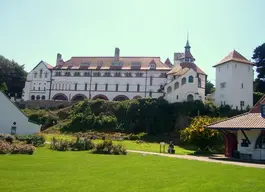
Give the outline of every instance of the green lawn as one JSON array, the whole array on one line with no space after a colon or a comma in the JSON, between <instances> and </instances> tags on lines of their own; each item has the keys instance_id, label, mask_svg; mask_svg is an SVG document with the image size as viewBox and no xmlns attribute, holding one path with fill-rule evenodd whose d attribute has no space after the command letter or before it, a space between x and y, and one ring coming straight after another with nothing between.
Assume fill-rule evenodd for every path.
<instances>
[{"instance_id":1,"label":"green lawn","mask_svg":"<svg viewBox=\"0 0 265 192\"><path fill-rule=\"evenodd\" d=\"M112 141L115 143L119 143L123 145L126 149L135 150L145 151L152 152L160 152L160 144L158 143L139 142L136 141L125 140L123 141ZM44 138L45 136L46 141L51 141L53 137L57 138L58 139L73 140L76 138L70 135L58 134L43 134ZM175 153L178 154L191 154L195 151L192 150L189 150L179 146L175 146ZM95 143L101 142L101 140L94 140ZM166 144L165 151L167 151L168 144L167 146Z\"/></svg>"},{"instance_id":2,"label":"green lawn","mask_svg":"<svg viewBox=\"0 0 265 192\"><path fill-rule=\"evenodd\" d=\"M0 191L7 192L26 192L30 191L45 192L53 192L57 191L64 192L88 192L152 192L156 191L165 192L179 191L183 192L190 191L203 192L207 191L225 192L223 191L236 192L264 191L265 187L265 170L263 169L241 167L229 165L178 159L156 156L145 156L137 154L131 154L124 156L97 155L86 152L61 152L51 151L45 148L38 148L34 155L0 155Z\"/></svg>"}]
</instances>

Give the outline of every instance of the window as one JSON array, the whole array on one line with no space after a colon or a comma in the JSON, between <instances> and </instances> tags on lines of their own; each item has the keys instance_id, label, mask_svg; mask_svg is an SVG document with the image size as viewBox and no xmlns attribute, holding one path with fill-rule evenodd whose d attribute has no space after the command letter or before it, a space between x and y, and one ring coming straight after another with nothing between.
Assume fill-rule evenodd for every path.
<instances>
[{"instance_id":1,"label":"window","mask_svg":"<svg viewBox=\"0 0 265 192\"><path fill-rule=\"evenodd\" d=\"M152 87L153 81L153 77L151 75L150 80L150 84Z\"/></svg>"},{"instance_id":2,"label":"window","mask_svg":"<svg viewBox=\"0 0 265 192\"><path fill-rule=\"evenodd\" d=\"M36 98L38 100L40 100L40 96L38 94Z\"/></svg>"},{"instance_id":3,"label":"window","mask_svg":"<svg viewBox=\"0 0 265 192\"><path fill-rule=\"evenodd\" d=\"M93 76L98 77L102 76L101 75L101 73L99 72L95 72L94 71Z\"/></svg>"},{"instance_id":4,"label":"window","mask_svg":"<svg viewBox=\"0 0 265 192\"><path fill-rule=\"evenodd\" d=\"M177 101L179 98L178 94L176 97Z\"/></svg>"},{"instance_id":5,"label":"window","mask_svg":"<svg viewBox=\"0 0 265 192\"><path fill-rule=\"evenodd\" d=\"M35 90L35 87L33 87L33 90Z\"/></svg>"},{"instance_id":6,"label":"window","mask_svg":"<svg viewBox=\"0 0 265 192\"><path fill-rule=\"evenodd\" d=\"M37 72L34 73L34 78L37 78Z\"/></svg>"},{"instance_id":7,"label":"window","mask_svg":"<svg viewBox=\"0 0 265 192\"><path fill-rule=\"evenodd\" d=\"M48 76L48 72L45 72L45 78L49 77Z\"/></svg>"},{"instance_id":8,"label":"window","mask_svg":"<svg viewBox=\"0 0 265 192\"><path fill-rule=\"evenodd\" d=\"M129 89L129 84L127 84L126 86L126 90L128 93Z\"/></svg>"},{"instance_id":9,"label":"window","mask_svg":"<svg viewBox=\"0 0 265 192\"><path fill-rule=\"evenodd\" d=\"M61 72L55 72L55 76L61 76Z\"/></svg>"},{"instance_id":10,"label":"window","mask_svg":"<svg viewBox=\"0 0 265 192\"><path fill-rule=\"evenodd\" d=\"M240 107L243 108L245 103L243 102L245 101L240 101Z\"/></svg>"},{"instance_id":11,"label":"window","mask_svg":"<svg viewBox=\"0 0 265 192\"><path fill-rule=\"evenodd\" d=\"M90 73L88 72L84 72L84 76L90 76Z\"/></svg>"},{"instance_id":12,"label":"window","mask_svg":"<svg viewBox=\"0 0 265 192\"><path fill-rule=\"evenodd\" d=\"M41 68L40 73L40 78L42 78L43 70Z\"/></svg>"},{"instance_id":13,"label":"window","mask_svg":"<svg viewBox=\"0 0 265 192\"><path fill-rule=\"evenodd\" d=\"M152 98L152 91L149 91L149 97Z\"/></svg>"},{"instance_id":14,"label":"window","mask_svg":"<svg viewBox=\"0 0 265 192\"><path fill-rule=\"evenodd\" d=\"M31 97L31 100L35 100L35 96L33 94Z\"/></svg>"},{"instance_id":15,"label":"window","mask_svg":"<svg viewBox=\"0 0 265 192\"><path fill-rule=\"evenodd\" d=\"M222 88L226 88L226 82L222 82L224 83L220 83L220 87Z\"/></svg>"},{"instance_id":16,"label":"window","mask_svg":"<svg viewBox=\"0 0 265 192\"><path fill-rule=\"evenodd\" d=\"M97 91L97 82L95 85L95 91Z\"/></svg>"},{"instance_id":17,"label":"window","mask_svg":"<svg viewBox=\"0 0 265 192\"><path fill-rule=\"evenodd\" d=\"M172 89L170 85L167 89L167 92L168 94L172 92Z\"/></svg>"},{"instance_id":18,"label":"window","mask_svg":"<svg viewBox=\"0 0 265 192\"><path fill-rule=\"evenodd\" d=\"M61 84L59 84L59 90L61 90Z\"/></svg>"},{"instance_id":19,"label":"window","mask_svg":"<svg viewBox=\"0 0 265 192\"><path fill-rule=\"evenodd\" d=\"M198 87L201 88L201 78L198 78Z\"/></svg>"},{"instance_id":20,"label":"window","mask_svg":"<svg viewBox=\"0 0 265 192\"><path fill-rule=\"evenodd\" d=\"M104 76L107 77L111 77L111 73L109 72L105 72Z\"/></svg>"},{"instance_id":21,"label":"window","mask_svg":"<svg viewBox=\"0 0 265 192\"><path fill-rule=\"evenodd\" d=\"M109 90L108 89L108 84L105 84L105 91Z\"/></svg>"},{"instance_id":22,"label":"window","mask_svg":"<svg viewBox=\"0 0 265 192\"><path fill-rule=\"evenodd\" d=\"M44 95L40 98L43 100L45 100L45 96Z\"/></svg>"},{"instance_id":23,"label":"window","mask_svg":"<svg viewBox=\"0 0 265 192\"><path fill-rule=\"evenodd\" d=\"M38 87L38 91L40 91L40 87Z\"/></svg>"},{"instance_id":24,"label":"window","mask_svg":"<svg viewBox=\"0 0 265 192\"><path fill-rule=\"evenodd\" d=\"M71 76L71 73L69 72L65 72L65 76Z\"/></svg>"},{"instance_id":25,"label":"window","mask_svg":"<svg viewBox=\"0 0 265 192\"><path fill-rule=\"evenodd\" d=\"M118 91L118 84L116 84L116 91Z\"/></svg>"},{"instance_id":26,"label":"window","mask_svg":"<svg viewBox=\"0 0 265 192\"><path fill-rule=\"evenodd\" d=\"M44 87L44 91L46 91L46 87Z\"/></svg>"},{"instance_id":27,"label":"window","mask_svg":"<svg viewBox=\"0 0 265 192\"><path fill-rule=\"evenodd\" d=\"M189 76L189 80L188 78L189 83L193 83L194 79L193 76Z\"/></svg>"},{"instance_id":28,"label":"window","mask_svg":"<svg viewBox=\"0 0 265 192\"><path fill-rule=\"evenodd\" d=\"M151 64L150 67L150 69L156 69L156 64Z\"/></svg>"},{"instance_id":29,"label":"window","mask_svg":"<svg viewBox=\"0 0 265 192\"><path fill-rule=\"evenodd\" d=\"M179 87L179 82L176 82L174 85L174 89L178 89Z\"/></svg>"},{"instance_id":30,"label":"window","mask_svg":"<svg viewBox=\"0 0 265 192\"><path fill-rule=\"evenodd\" d=\"M265 134L262 132L259 136L257 140L256 139L256 143L255 148L265 149Z\"/></svg>"},{"instance_id":31,"label":"window","mask_svg":"<svg viewBox=\"0 0 265 192\"><path fill-rule=\"evenodd\" d=\"M138 73L140 72L136 73L136 77L143 77L143 73Z\"/></svg>"},{"instance_id":32,"label":"window","mask_svg":"<svg viewBox=\"0 0 265 192\"><path fill-rule=\"evenodd\" d=\"M85 83L85 91L87 91L87 83Z\"/></svg>"},{"instance_id":33,"label":"window","mask_svg":"<svg viewBox=\"0 0 265 192\"><path fill-rule=\"evenodd\" d=\"M243 83L241 83L241 89L245 88L244 87Z\"/></svg>"},{"instance_id":34,"label":"window","mask_svg":"<svg viewBox=\"0 0 265 192\"><path fill-rule=\"evenodd\" d=\"M80 72L74 72L74 76L80 76Z\"/></svg>"},{"instance_id":35,"label":"window","mask_svg":"<svg viewBox=\"0 0 265 192\"><path fill-rule=\"evenodd\" d=\"M181 83L182 85L186 84L186 78L184 78L186 77L182 78Z\"/></svg>"},{"instance_id":36,"label":"window","mask_svg":"<svg viewBox=\"0 0 265 192\"><path fill-rule=\"evenodd\" d=\"M115 77L121 77L121 73L120 72L116 72L115 75Z\"/></svg>"},{"instance_id":37,"label":"window","mask_svg":"<svg viewBox=\"0 0 265 192\"><path fill-rule=\"evenodd\" d=\"M124 76L128 77L132 77L132 74L129 72L128 72L124 74L126 75Z\"/></svg>"},{"instance_id":38,"label":"window","mask_svg":"<svg viewBox=\"0 0 265 192\"><path fill-rule=\"evenodd\" d=\"M194 96L191 94L190 93L187 97L187 101L190 102L194 101Z\"/></svg>"},{"instance_id":39,"label":"window","mask_svg":"<svg viewBox=\"0 0 265 192\"><path fill-rule=\"evenodd\" d=\"M75 90L77 90L77 83L75 83Z\"/></svg>"},{"instance_id":40,"label":"window","mask_svg":"<svg viewBox=\"0 0 265 192\"><path fill-rule=\"evenodd\" d=\"M138 83L137 88L137 92L140 92L140 85Z\"/></svg>"}]
</instances>

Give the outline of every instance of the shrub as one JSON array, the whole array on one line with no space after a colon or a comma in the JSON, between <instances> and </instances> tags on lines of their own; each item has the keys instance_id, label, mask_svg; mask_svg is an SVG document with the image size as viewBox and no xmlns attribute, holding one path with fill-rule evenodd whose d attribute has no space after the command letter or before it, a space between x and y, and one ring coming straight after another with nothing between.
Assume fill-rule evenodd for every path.
<instances>
[{"instance_id":1,"label":"shrub","mask_svg":"<svg viewBox=\"0 0 265 192\"><path fill-rule=\"evenodd\" d=\"M8 134L0 134L0 140L1 140L5 141L9 143L13 143L13 142L15 139L16 138L12 135Z\"/></svg>"},{"instance_id":2,"label":"shrub","mask_svg":"<svg viewBox=\"0 0 265 192\"><path fill-rule=\"evenodd\" d=\"M119 144L115 145L111 142L113 141L108 140L104 140L103 142L96 144L92 151L92 153L97 154L108 154L121 155L125 155L127 154L126 150L123 146Z\"/></svg>"},{"instance_id":3,"label":"shrub","mask_svg":"<svg viewBox=\"0 0 265 192\"><path fill-rule=\"evenodd\" d=\"M218 131L210 129L205 129L204 127L214 122L221 120L223 118L213 118L205 116L201 117L194 117L190 125L190 126L181 131L181 140L190 144L194 145L198 147L202 150L206 151L221 144L222 138L221 134Z\"/></svg>"},{"instance_id":4,"label":"shrub","mask_svg":"<svg viewBox=\"0 0 265 192\"><path fill-rule=\"evenodd\" d=\"M11 152L11 145L7 142L3 140L0 140L0 154L7 154Z\"/></svg>"},{"instance_id":5,"label":"shrub","mask_svg":"<svg viewBox=\"0 0 265 192\"><path fill-rule=\"evenodd\" d=\"M18 144L13 144L11 148L11 154L27 154L32 155L34 152L36 148L32 145L27 144L23 144L17 143Z\"/></svg>"},{"instance_id":6,"label":"shrub","mask_svg":"<svg viewBox=\"0 0 265 192\"><path fill-rule=\"evenodd\" d=\"M144 133L134 134L130 134L124 137L125 140L142 140L147 134L143 132Z\"/></svg>"},{"instance_id":7,"label":"shrub","mask_svg":"<svg viewBox=\"0 0 265 192\"><path fill-rule=\"evenodd\" d=\"M45 141L45 140L44 136L36 134L31 134L33 135L18 135L17 134L16 139L20 141L24 141L28 144L31 144L35 146L35 147L42 146L44 145Z\"/></svg>"},{"instance_id":8,"label":"shrub","mask_svg":"<svg viewBox=\"0 0 265 192\"><path fill-rule=\"evenodd\" d=\"M50 147L50 149L60 151L70 151L68 150L76 151L80 151L91 150L94 146L94 144L90 139L77 137L76 141L58 140L57 141L54 137L52 140Z\"/></svg>"},{"instance_id":9,"label":"shrub","mask_svg":"<svg viewBox=\"0 0 265 192\"><path fill-rule=\"evenodd\" d=\"M16 154L28 154L32 155L36 149L34 146L26 144L21 143L17 143L11 144L7 142L3 141L0 141L0 154L9 154L7 153Z\"/></svg>"}]
</instances>

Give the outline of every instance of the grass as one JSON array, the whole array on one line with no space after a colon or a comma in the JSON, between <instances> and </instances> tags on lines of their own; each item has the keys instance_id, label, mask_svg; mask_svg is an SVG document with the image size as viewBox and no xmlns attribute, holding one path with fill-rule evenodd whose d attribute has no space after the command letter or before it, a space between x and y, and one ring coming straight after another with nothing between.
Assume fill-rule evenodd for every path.
<instances>
[{"instance_id":1,"label":"grass","mask_svg":"<svg viewBox=\"0 0 265 192\"><path fill-rule=\"evenodd\" d=\"M126 140L122 141L112 141L115 143L121 143L126 149L131 150L135 150L151 152L160 152L160 144L158 143L152 143L135 141ZM75 139L75 137L70 135L58 134L41 134L45 137L46 141L51 141L54 136L56 139L73 140ZM175 146L175 153L178 154L193 154L194 152L194 150L185 149L185 148L179 146ZM101 140L94 140L95 143L101 142ZM167 147L168 145L165 146L165 151L167 151Z\"/></svg>"},{"instance_id":2,"label":"grass","mask_svg":"<svg viewBox=\"0 0 265 192\"><path fill-rule=\"evenodd\" d=\"M30 191L47 192L62 191L69 192L73 191L84 192L88 191L93 192L118 192L122 191L131 192L150 192L157 191L164 192L179 191L183 192L188 191L205 192L210 191L221 192L225 191L236 192L264 191L265 185L264 179L265 171L264 169L249 168L230 165L185 160L156 156L144 156L137 154L130 154L126 156L96 155L85 152L63 152L51 151L44 147L38 148L36 153L32 156L26 155L1 155L0 158L0 191L11 192L26 192Z\"/></svg>"}]
</instances>

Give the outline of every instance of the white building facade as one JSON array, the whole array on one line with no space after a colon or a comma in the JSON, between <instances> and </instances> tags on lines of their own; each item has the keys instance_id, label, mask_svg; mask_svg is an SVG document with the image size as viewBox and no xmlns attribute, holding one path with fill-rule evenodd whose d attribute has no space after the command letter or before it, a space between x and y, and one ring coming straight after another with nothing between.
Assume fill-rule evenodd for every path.
<instances>
[{"instance_id":1,"label":"white building facade","mask_svg":"<svg viewBox=\"0 0 265 192\"><path fill-rule=\"evenodd\" d=\"M205 74L200 81L201 89L198 89L198 80L199 76L198 69L192 60L180 63L179 65L173 66L168 58L165 62L161 61L160 57L120 57L120 50L116 47L114 57L73 57L67 61L63 61L61 54L57 54L56 66L54 67L42 61L28 74L23 95L23 100L62 100L77 101L87 99L99 99L119 101L128 99L147 98L156 98L163 97L170 102L181 102L187 100L188 96L190 101L197 99L204 100ZM185 77L188 84L181 86L177 92L167 93L165 90L170 86L174 84L177 79L179 80ZM188 72L177 76L169 72L181 66ZM191 75L193 78L192 83L188 81ZM184 57L180 59L186 59Z\"/></svg>"},{"instance_id":2,"label":"white building facade","mask_svg":"<svg viewBox=\"0 0 265 192\"><path fill-rule=\"evenodd\" d=\"M253 106L253 83L254 77L253 64L244 57L241 54L234 50L227 56L217 64L214 66L216 69L216 90L213 96L216 104L220 106L221 105L228 105L235 109L245 109Z\"/></svg>"},{"instance_id":3,"label":"white building facade","mask_svg":"<svg viewBox=\"0 0 265 192\"><path fill-rule=\"evenodd\" d=\"M40 131L40 125L37 124L29 121L28 119L20 109L3 93L0 90L0 106L1 104L0 111L0 133L4 133L11 134L11 133L15 134L24 135L28 134L39 133Z\"/></svg>"}]
</instances>

